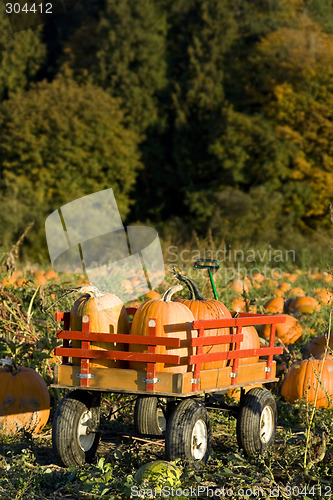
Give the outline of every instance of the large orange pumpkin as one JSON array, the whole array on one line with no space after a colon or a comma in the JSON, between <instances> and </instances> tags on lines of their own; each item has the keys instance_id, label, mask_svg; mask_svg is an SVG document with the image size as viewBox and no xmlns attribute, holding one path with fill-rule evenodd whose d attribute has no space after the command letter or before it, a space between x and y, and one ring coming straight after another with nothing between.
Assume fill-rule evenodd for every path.
<instances>
[{"instance_id":1,"label":"large orange pumpkin","mask_svg":"<svg viewBox=\"0 0 333 500\"><path fill-rule=\"evenodd\" d=\"M180 273L174 268L175 277L186 285L189 290L191 295L191 299L180 299L180 301L188 307L193 314L195 320L206 320L215 319L232 318L231 314L225 305L220 301L213 299L206 299L202 297L195 283L188 277ZM229 344L219 344L221 345L203 346L202 351L203 354L222 352L229 351ZM200 368L205 370L225 367L227 364L227 360L222 360L203 363ZM229 335L230 331L229 328L221 328L215 329L205 330L205 336L212 336Z\"/></svg>"},{"instance_id":2,"label":"large orange pumpkin","mask_svg":"<svg viewBox=\"0 0 333 500\"><path fill-rule=\"evenodd\" d=\"M322 361L320 360L302 360L292 365L284 380L281 390L281 394L285 399L291 403L303 398L309 403L314 403L316 389L318 385ZM320 379L320 383L316 405L318 407L324 407L329 406L329 402L325 392L326 391L329 396L333 396L333 359L325 359L322 375ZM324 387L325 391L321 388Z\"/></svg>"},{"instance_id":3,"label":"large orange pumpkin","mask_svg":"<svg viewBox=\"0 0 333 500\"><path fill-rule=\"evenodd\" d=\"M78 298L73 305L70 314L70 326L71 330L78 331L82 331L82 317L89 314L91 322L90 327L91 332L98 333L114 333L125 334L129 333L129 322L126 310L120 298L111 293L103 294L95 287L91 286L83 286L80 290L86 293ZM90 348L93 350L125 350L124 344L116 344L105 342L92 342ZM91 360L90 367L125 367L124 362L105 359ZM80 365L80 358L73 358L73 365ZM81 346L81 341L73 341L72 344L76 348Z\"/></svg>"},{"instance_id":4,"label":"large orange pumpkin","mask_svg":"<svg viewBox=\"0 0 333 500\"><path fill-rule=\"evenodd\" d=\"M295 298L293 302L289 305L289 310L294 313L311 314L315 311L320 311L320 306L318 302L315 298L311 297L303 296L304 297L299 297Z\"/></svg>"},{"instance_id":5,"label":"large orange pumpkin","mask_svg":"<svg viewBox=\"0 0 333 500\"><path fill-rule=\"evenodd\" d=\"M315 294L315 298L321 303L324 305L329 305L333 304L333 294L331 291L324 289L318 289Z\"/></svg>"},{"instance_id":6,"label":"large orange pumpkin","mask_svg":"<svg viewBox=\"0 0 333 500\"><path fill-rule=\"evenodd\" d=\"M324 353L326 345L326 337L325 335L321 335L309 341L305 347L308 356L312 355L315 359L319 357ZM330 335L329 343L329 347L333 350L333 335Z\"/></svg>"},{"instance_id":7,"label":"large orange pumpkin","mask_svg":"<svg viewBox=\"0 0 333 500\"><path fill-rule=\"evenodd\" d=\"M162 346L157 346L156 350L156 354L165 354L180 355L182 364L173 366L162 363L156 363L156 372L162 372L185 373L190 369L188 365L188 358L192 351L189 346L192 334L191 324L194 320L193 314L183 303L171 301L172 295L177 291L182 289L182 285L176 285L167 290L161 299L146 301L139 307L134 316L131 330L131 334L149 336L149 319L157 319L157 336L177 338L181 339L181 346L179 349ZM129 366L131 369L142 370L146 370L146 363L140 362L130 361ZM147 352L147 347L143 345L135 345L131 344L130 350L136 352Z\"/></svg>"},{"instance_id":8,"label":"large orange pumpkin","mask_svg":"<svg viewBox=\"0 0 333 500\"><path fill-rule=\"evenodd\" d=\"M284 323L278 323L276 326L276 336L281 339L283 343L287 345L296 342L301 336L303 331L302 327L298 321L292 316L285 314L286 320ZM271 338L270 337L271 325L263 325L260 329L260 333L267 339Z\"/></svg>"},{"instance_id":9,"label":"large orange pumpkin","mask_svg":"<svg viewBox=\"0 0 333 500\"><path fill-rule=\"evenodd\" d=\"M37 372L30 368L24 367L16 367L9 366L4 368L0 368L0 432L13 434L18 431L23 430L33 433L37 433L41 431L47 423L50 412L50 398L47 386L44 380Z\"/></svg>"},{"instance_id":10,"label":"large orange pumpkin","mask_svg":"<svg viewBox=\"0 0 333 500\"><path fill-rule=\"evenodd\" d=\"M269 312L273 314L278 314L283 313L284 309L284 299L281 297L274 297L265 303L263 307L265 308L267 312Z\"/></svg>"}]
</instances>

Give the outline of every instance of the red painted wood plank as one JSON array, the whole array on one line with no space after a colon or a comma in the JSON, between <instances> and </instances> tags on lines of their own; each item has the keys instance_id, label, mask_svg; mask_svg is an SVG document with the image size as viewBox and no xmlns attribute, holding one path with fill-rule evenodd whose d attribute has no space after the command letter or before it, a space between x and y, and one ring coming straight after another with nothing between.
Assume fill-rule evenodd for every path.
<instances>
[{"instance_id":1,"label":"red painted wood plank","mask_svg":"<svg viewBox=\"0 0 333 500\"><path fill-rule=\"evenodd\" d=\"M284 348L280 347L275 347L271 348L267 346L266 348L244 349L245 350L239 349L240 350L222 352L218 353L214 353L198 355L194 355L190 356L189 360L189 364L202 363L206 362L210 362L222 360L238 359L251 357L258 356L265 356L271 354L282 354Z\"/></svg>"},{"instance_id":2,"label":"red painted wood plank","mask_svg":"<svg viewBox=\"0 0 333 500\"><path fill-rule=\"evenodd\" d=\"M155 391L156 385L156 363L151 362L147 362L146 390L151 392ZM157 332L157 328L156 324L157 320L154 318L149 319L148 325L149 337L156 337ZM148 345L148 354L155 355L156 353L156 345Z\"/></svg>"},{"instance_id":3,"label":"red painted wood plank","mask_svg":"<svg viewBox=\"0 0 333 500\"><path fill-rule=\"evenodd\" d=\"M82 358L81 360L81 364L80 375L84 375L80 379L80 386L85 387L89 387L90 383L89 377L90 371L90 360L86 358ZM86 315L82 317L82 333L85 334L89 333L91 323L90 318L88 315ZM81 345L81 349L84 350L90 350L90 342L88 341L82 341Z\"/></svg>"},{"instance_id":4,"label":"red painted wood plank","mask_svg":"<svg viewBox=\"0 0 333 500\"><path fill-rule=\"evenodd\" d=\"M237 383L238 378L238 374L239 358L236 356L233 360L232 365L231 378L232 376L231 385L236 385ZM238 340L235 345L235 349L239 354L240 348L240 343ZM242 325L238 325L237 328L237 333L239 336L242 332Z\"/></svg>"},{"instance_id":5,"label":"red painted wood plank","mask_svg":"<svg viewBox=\"0 0 333 500\"><path fill-rule=\"evenodd\" d=\"M91 359L101 359L124 360L132 361L151 362L155 362L171 364L180 364L180 356L164 354L157 354L139 353L120 351L107 351L87 349L57 347L55 350L55 354L59 356L64 356L77 357Z\"/></svg>"},{"instance_id":6,"label":"red painted wood plank","mask_svg":"<svg viewBox=\"0 0 333 500\"><path fill-rule=\"evenodd\" d=\"M98 341L114 343L114 342L131 344L154 345L160 345L174 347L180 347L180 339L176 338L145 336L136 335L128 334L116 334L98 333L75 331L71 331L59 330L57 333L57 338L62 339L81 340Z\"/></svg>"},{"instance_id":7,"label":"red painted wood plank","mask_svg":"<svg viewBox=\"0 0 333 500\"><path fill-rule=\"evenodd\" d=\"M197 361L193 363L189 361L189 364L194 364L194 371L193 376L192 391L196 391L199 390L199 380L201 368L201 361ZM201 355L202 357L202 345L199 344L196 349L196 355L199 359ZM204 332L203 328L200 328L198 332L198 338L200 339L204 336Z\"/></svg>"},{"instance_id":8,"label":"red painted wood plank","mask_svg":"<svg viewBox=\"0 0 333 500\"><path fill-rule=\"evenodd\" d=\"M241 317L228 319L199 320L194 321L192 324L192 328L198 330L199 328L210 329L232 327L245 326L249 326L257 324L270 324L281 323L285 322L286 317L279 315L250 315L245 317Z\"/></svg>"},{"instance_id":9,"label":"red painted wood plank","mask_svg":"<svg viewBox=\"0 0 333 500\"><path fill-rule=\"evenodd\" d=\"M63 312L58 312L56 313L55 314L55 321L59 322L63 321L65 313Z\"/></svg>"},{"instance_id":10,"label":"red painted wood plank","mask_svg":"<svg viewBox=\"0 0 333 500\"><path fill-rule=\"evenodd\" d=\"M128 315L134 315L138 308L139 307L126 307L126 311Z\"/></svg>"},{"instance_id":11,"label":"red painted wood plank","mask_svg":"<svg viewBox=\"0 0 333 500\"><path fill-rule=\"evenodd\" d=\"M231 335L227 335L213 336L205 337L199 338L201 337L193 338L191 340L191 346L197 346L225 344L233 343L239 341L241 342L243 339L243 334L237 335L238 334L235 334Z\"/></svg>"},{"instance_id":12,"label":"red painted wood plank","mask_svg":"<svg viewBox=\"0 0 333 500\"><path fill-rule=\"evenodd\" d=\"M269 353L267 363L267 368L266 379L270 379L272 376L271 372L273 360L273 354L271 353ZM274 324L271 325L270 340L269 345L271 349L274 346L275 340L276 325ZM282 353L283 349L281 346L281 351Z\"/></svg>"}]
</instances>

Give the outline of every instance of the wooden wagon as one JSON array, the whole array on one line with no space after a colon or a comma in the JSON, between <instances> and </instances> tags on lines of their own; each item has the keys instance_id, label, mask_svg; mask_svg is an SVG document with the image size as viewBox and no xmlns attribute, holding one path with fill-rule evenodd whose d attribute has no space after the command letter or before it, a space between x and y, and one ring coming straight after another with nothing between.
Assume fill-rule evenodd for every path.
<instances>
[{"instance_id":1,"label":"wooden wagon","mask_svg":"<svg viewBox=\"0 0 333 500\"><path fill-rule=\"evenodd\" d=\"M71 390L60 403L56 411L53 424L53 446L60 463L65 466L81 464L94 458L100 437L100 398L102 393L116 393L136 396L134 419L136 432L140 434L165 436L166 460L173 460L180 457L190 461L197 460L206 462L210 452L211 426L207 408L217 408L231 412L237 419L237 437L239 445L247 455L253 456L263 453L274 441L277 415L275 401L270 391L261 387L256 387L245 392L244 387L262 385L276 381L276 364L272 356L282 353L282 347L274 347L276 324L286 321L284 316L240 313L238 318L193 321L190 328L198 333L190 339L190 354L188 360L188 371L184 373L156 372L156 364L180 365L180 356L166 353L168 348L180 348L180 339L156 336L158 318L149 319L149 336L113 333L109 334L90 332L90 316L82 316L82 331L69 331L69 312L57 313L56 318L63 328L57 331L57 337L63 340L63 346L56 348L55 354L62 357L62 364L56 367L53 387ZM241 349L242 327L271 324L269 345L253 349ZM144 369L138 370L123 368L97 368L90 365L95 359L134 361L143 363ZM226 404L223 395L233 388L242 388L239 406ZM223 352L203 353L204 346L211 346L227 344L229 349ZM203 363L226 360L225 367L206 370L202 369ZM209 337L208 330L229 327L230 334ZM112 344L112 350L97 350L92 348L92 342L106 342ZM240 364L240 360L259 356L257 363ZM132 345L146 346L146 352L131 352ZM158 346L165 346L166 354L156 353ZM71 341L80 341L82 347L76 348L71 346ZM80 363L77 367L71 363L71 358L80 358ZM117 350L117 344L128 345L128 350ZM127 313L132 316L137 308L127 308Z\"/></svg>"}]
</instances>

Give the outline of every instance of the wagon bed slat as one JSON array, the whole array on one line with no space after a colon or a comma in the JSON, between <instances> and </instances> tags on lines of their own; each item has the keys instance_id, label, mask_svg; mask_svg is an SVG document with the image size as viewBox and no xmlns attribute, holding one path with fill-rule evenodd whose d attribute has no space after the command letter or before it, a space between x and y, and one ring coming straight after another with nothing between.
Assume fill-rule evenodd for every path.
<instances>
[{"instance_id":1,"label":"wagon bed slat","mask_svg":"<svg viewBox=\"0 0 333 500\"><path fill-rule=\"evenodd\" d=\"M272 354L282 354L284 348L280 347L261 347L259 348L249 349L220 352L218 353L211 353L199 355L193 355L189 357L189 364L193 364L225 360L238 359L247 358L255 356L264 356Z\"/></svg>"},{"instance_id":2,"label":"wagon bed slat","mask_svg":"<svg viewBox=\"0 0 333 500\"><path fill-rule=\"evenodd\" d=\"M157 354L143 353L120 351L95 350L91 349L70 348L58 347L55 350L55 355L60 356L78 357L88 359L101 359L122 360L144 362L154 362L180 365L180 356L165 354Z\"/></svg>"},{"instance_id":3,"label":"wagon bed slat","mask_svg":"<svg viewBox=\"0 0 333 500\"><path fill-rule=\"evenodd\" d=\"M224 335L216 336L202 337L192 338L191 340L191 344L193 347L196 346L217 345L234 343L238 341L243 341L243 334L235 334L231 335Z\"/></svg>"},{"instance_id":4,"label":"wagon bed slat","mask_svg":"<svg viewBox=\"0 0 333 500\"><path fill-rule=\"evenodd\" d=\"M79 340L100 341L114 343L139 344L146 345L158 345L174 347L180 347L180 338L175 338L161 337L126 334L114 334L104 333L86 332L78 331L58 330L57 334L57 338L62 339L75 340Z\"/></svg>"},{"instance_id":5,"label":"wagon bed slat","mask_svg":"<svg viewBox=\"0 0 333 500\"><path fill-rule=\"evenodd\" d=\"M282 323L286 320L285 316L279 315L272 315L252 314L242 313L246 315L244 315L243 317L241 312L238 318L223 319L195 320L192 324L192 328L197 330L201 328L207 329L224 328L228 327L249 326L267 324L271 324Z\"/></svg>"}]
</instances>

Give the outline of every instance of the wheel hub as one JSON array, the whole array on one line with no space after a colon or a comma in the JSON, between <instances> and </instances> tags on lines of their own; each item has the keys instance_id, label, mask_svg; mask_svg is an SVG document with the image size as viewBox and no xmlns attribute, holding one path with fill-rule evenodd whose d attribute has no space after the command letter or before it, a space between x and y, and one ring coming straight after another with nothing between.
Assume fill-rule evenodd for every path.
<instances>
[{"instance_id":1,"label":"wheel hub","mask_svg":"<svg viewBox=\"0 0 333 500\"><path fill-rule=\"evenodd\" d=\"M166 430L166 421L163 410L160 408L158 408L157 411L157 420L159 429L163 432Z\"/></svg>"},{"instance_id":2,"label":"wheel hub","mask_svg":"<svg viewBox=\"0 0 333 500\"><path fill-rule=\"evenodd\" d=\"M272 435L274 427L274 417L273 412L270 406L266 406L263 410L261 415L260 422L260 438L263 443L267 444L269 441Z\"/></svg>"},{"instance_id":3,"label":"wheel hub","mask_svg":"<svg viewBox=\"0 0 333 500\"><path fill-rule=\"evenodd\" d=\"M207 448L207 429L206 425L204 421L200 419L195 424L193 428L191 439L191 449L192 455L195 460L201 460L205 455Z\"/></svg>"},{"instance_id":4,"label":"wheel hub","mask_svg":"<svg viewBox=\"0 0 333 500\"><path fill-rule=\"evenodd\" d=\"M92 419L92 414L90 410L87 410L81 415L78 426L78 438L81 449L86 452L90 449L94 442L95 437L95 433L90 431L90 426Z\"/></svg>"}]
</instances>

